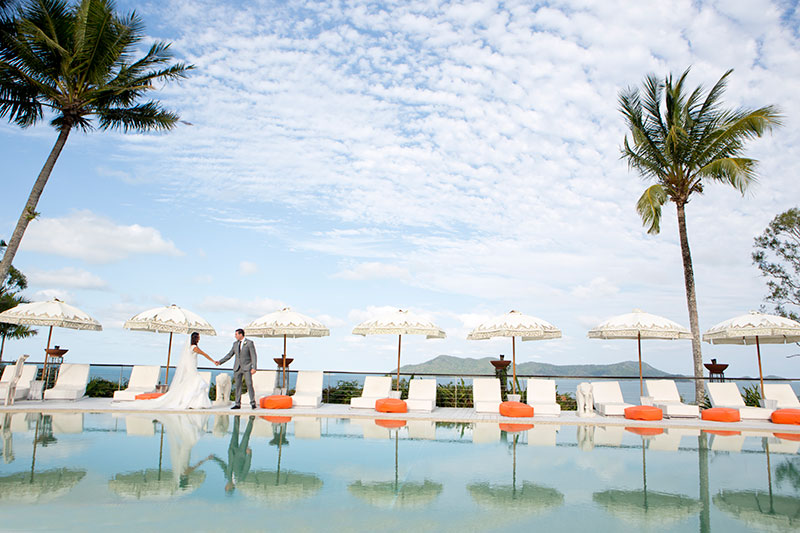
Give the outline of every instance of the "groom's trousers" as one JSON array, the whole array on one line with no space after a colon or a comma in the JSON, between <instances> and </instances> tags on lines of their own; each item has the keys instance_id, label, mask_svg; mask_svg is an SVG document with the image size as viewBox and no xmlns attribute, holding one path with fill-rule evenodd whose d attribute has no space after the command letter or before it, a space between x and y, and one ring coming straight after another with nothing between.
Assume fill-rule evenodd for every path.
<instances>
[{"instance_id":1,"label":"groom's trousers","mask_svg":"<svg viewBox=\"0 0 800 533\"><path fill-rule=\"evenodd\" d=\"M251 404L252 405L256 404L254 387L253 389L252 376L249 370L235 370L233 377L235 389L235 405L240 406L241 402L242 385L243 381L246 383Z\"/></svg>"}]
</instances>

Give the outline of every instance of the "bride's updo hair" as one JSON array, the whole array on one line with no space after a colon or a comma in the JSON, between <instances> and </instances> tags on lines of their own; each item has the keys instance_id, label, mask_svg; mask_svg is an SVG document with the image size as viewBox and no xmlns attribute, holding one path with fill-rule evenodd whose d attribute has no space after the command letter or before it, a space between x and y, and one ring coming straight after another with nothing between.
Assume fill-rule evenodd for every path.
<instances>
[{"instance_id":1,"label":"bride's updo hair","mask_svg":"<svg viewBox=\"0 0 800 533\"><path fill-rule=\"evenodd\" d=\"M192 332L191 337L190 344L194 346L198 345L200 336L198 332Z\"/></svg>"}]
</instances>

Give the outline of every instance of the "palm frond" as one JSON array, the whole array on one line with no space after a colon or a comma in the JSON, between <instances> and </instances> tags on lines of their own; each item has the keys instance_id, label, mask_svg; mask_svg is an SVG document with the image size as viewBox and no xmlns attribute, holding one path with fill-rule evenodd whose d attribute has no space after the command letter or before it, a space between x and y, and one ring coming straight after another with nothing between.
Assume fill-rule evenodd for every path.
<instances>
[{"instance_id":1,"label":"palm frond","mask_svg":"<svg viewBox=\"0 0 800 533\"><path fill-rule=\"evenodd\" d=\"M120 129L124 132L133 131L164 131L171 130L176 124L180 117L175 113L162 109L160 105L153 101L143 104L122 108L105 108L97 112L100 130Z\"/></svg>"},{"instance_id":2,"label":"palm frond","mask_svg":"<svg viewBox=\"0 0 800 533\"><path fill-rule=\"evenodd\" d=\"M753 183L757 182L757 178L755 174L756 160L748 158L741 158L732 157L728 158L721 158L715 159L707 165L699 169L697 173L700 176L731 185L743 194Z\"/></svg>"},{"instance_id":3,"label":"palm frond","mask_svg":"<svg viewBox=\"0 0 800 533\"><path fill-rule=\"evenodd\" d=\"M636 208L649 234L656 234L660 232L660 224L662 207L668 199L668 197L663 187L659 184L655 184L645 190L637 202Z\"/></svg>"}]
</instances>

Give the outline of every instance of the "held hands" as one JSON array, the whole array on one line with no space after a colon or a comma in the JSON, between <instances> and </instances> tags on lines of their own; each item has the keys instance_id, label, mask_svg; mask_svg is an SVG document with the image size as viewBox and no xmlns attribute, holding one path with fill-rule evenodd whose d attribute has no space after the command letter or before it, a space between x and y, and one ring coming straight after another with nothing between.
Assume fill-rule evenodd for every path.
<instances>
[{"instance_id":1,"label":"held hands","mask_svg":"<svg viewBox=\"0 0 800 533\"><path fill-rule=\"evenodd\" d=\"M216 366L220 366L221 363L218 361L214 361L214 363Z\"/></svg>"},{"instance_id":2,"label":"held hands","mask_svg":"<svg viewBox=\"0 0 800 533\"><path fill-rule=\"evenodd\" d=\"M251 374L255 374L256 373L256 369L251 369L250 372Z\"/></svg>"}]
</instances>

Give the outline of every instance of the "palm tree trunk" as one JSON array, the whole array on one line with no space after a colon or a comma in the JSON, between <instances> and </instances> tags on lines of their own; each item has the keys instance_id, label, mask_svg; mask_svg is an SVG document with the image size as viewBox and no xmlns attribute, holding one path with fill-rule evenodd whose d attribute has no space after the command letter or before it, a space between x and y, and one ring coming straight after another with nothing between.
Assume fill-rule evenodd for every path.
<instances>
[{"instance_id":1,"label":"palm tree trunk","mask_svg":"<svg viewBox=\"0 0 800 533\"><path fill-rule=\"evenodd\" d=\"M6 338L6 334L3 334L2 337L2 341L0 344L0 362L2 362L2 359L4 350L4 346Z\"/></svg>"},{"instance_id":2,"label":"palm tree trunk","mask_svg":"<svg viewBox=\"0 0 800 533\"><path fill-rule=\"evenodd\" d=\"M695 284L691 255L687 233L685 213L685 202L676 202L682 260L683 260L686 295L689 314L689 319L692 336L692 351L695 381L695 399L698 405L702 405L704 398L703 369L701 344L697 306Z\"/></svg>"},{"instance_id":3,"label":"palm tree trunk","mask_svg":"<svg viewBox=\"0 0 800 533\"><path fill-rule=\"evenodd\" d=\"M4 280L9 270L22 239L24 233L29 223L36 215L36 208L41 195L57 160L67 140L71 127L66 127L60 131L56 142L51 151L32 189L25 207L22 212L12 235L9 241L0 265L0 280Z\"/></svg>"}]
</instances>

